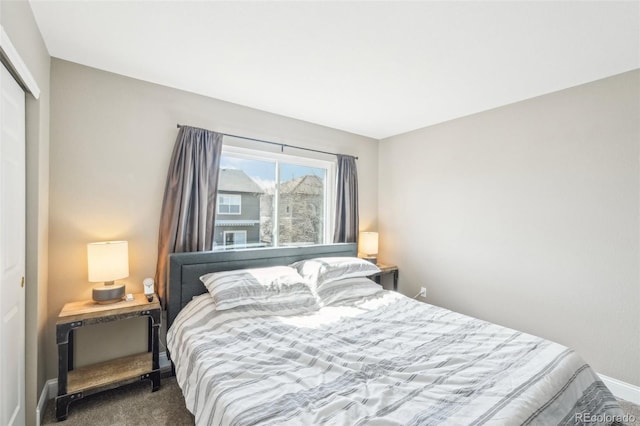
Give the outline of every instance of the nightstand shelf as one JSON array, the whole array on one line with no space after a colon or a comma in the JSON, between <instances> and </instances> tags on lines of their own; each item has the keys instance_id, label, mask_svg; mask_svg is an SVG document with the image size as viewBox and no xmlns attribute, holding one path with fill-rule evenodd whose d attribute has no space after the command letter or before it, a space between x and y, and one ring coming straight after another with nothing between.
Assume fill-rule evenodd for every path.
<instances>
[{"instance_id":1,"label":"nightstand shelf","mask_svg":"<svg viewBox=\"0 0 640 426\"><path fill-rule=\"evenodd\" d=\"M147 352L138 354L127 356L104 362L78 368L68 372L67 381L67 393L86 392L93 390L98 389L116 382L120 383L129 380L138 380L147 373L153 370L153 366L152 353Z\"/></svg>"},{"instance_id":2,"label":"nightstand shelf","mask_svg":"<svg viewBox=\"0 0 640 426\"><path fill-rule=\"evenodd\" d=\"M73 302L65 305L59 315L56 327L56 339L58 347L58 395L56 399L56 416L58 420L65 420L68 414L68 404L89 395L139 380L152 380L152 391L158 390L160 386L159 351L159 333L161 309L157 296L149 303L144 294L135 294L133 301L122 301L107 305L96 304L92 301ZM83 326L115 321L142 316L148 317L149 326L148 339L148 352L140 353L77 368L74 368L73 352L74 330Z\"/></svg>"}]
</instances>

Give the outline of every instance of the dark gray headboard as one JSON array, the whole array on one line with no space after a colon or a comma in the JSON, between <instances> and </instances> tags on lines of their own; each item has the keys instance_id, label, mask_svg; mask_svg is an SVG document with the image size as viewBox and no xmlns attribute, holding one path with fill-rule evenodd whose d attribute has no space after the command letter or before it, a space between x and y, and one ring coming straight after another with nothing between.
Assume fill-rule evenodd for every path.
<instances>
[{"instance_id":1,"label":"dark gray headboard","mask_svg":"<svg viewBox=\"0 0 640 426\"><path fill-rule=\"evenodd\" d=\"M303 246L299 247L267 248L206 252L176 253L169 256L169 283L166 298L168 326L170 327L180 310L195 296L205 293L206 288L199 278L206 273L239 269L273 266L287 265L300 260L318 257L334 257L357 256L357 245L353 243L340 243L338 244Z\"/></svg>"}]
</instances>

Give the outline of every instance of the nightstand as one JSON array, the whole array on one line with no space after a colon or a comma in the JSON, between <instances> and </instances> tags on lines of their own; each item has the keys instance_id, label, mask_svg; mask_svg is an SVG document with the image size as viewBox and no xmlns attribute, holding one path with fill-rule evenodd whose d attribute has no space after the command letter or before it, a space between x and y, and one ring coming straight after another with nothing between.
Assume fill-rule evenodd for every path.
<instances>
[{"instance_id":1,"label":"nightstand","mask_svg":"<svg viewBox=\"0 0 640 426\"><path fill-rule=\"evenodd\" d=\"M122 301L105 305L97 304L91 300L65 304L58 317L56 325L56 338L58 349L58 395L56 399L56 420L67 419L69 404L86 396L139 380L152 380L152 391L158 390L160 385L159 350L158 346L161 309L157 296L149 303L145 294L134 294L134 301ZM83 326L121 320L145 315L149 319L148 351L141 353L74 369L73 350L74 330Z\"/></svg>"},{"instance_id":2,"label":"nightstand","mask_svg":"<svg viewBox=\"0 0 640 426\"><path fill-rule=\"evenodd\" d=\"M393 265L377 264L377 265L380 270L380 272L376 274L371 276L371 277L376 283L381 284L381 279L383 275L393 274L393 290L396 291L398 290L398 285L399 271L397 266Z\"/></svg>"}]
</instances>

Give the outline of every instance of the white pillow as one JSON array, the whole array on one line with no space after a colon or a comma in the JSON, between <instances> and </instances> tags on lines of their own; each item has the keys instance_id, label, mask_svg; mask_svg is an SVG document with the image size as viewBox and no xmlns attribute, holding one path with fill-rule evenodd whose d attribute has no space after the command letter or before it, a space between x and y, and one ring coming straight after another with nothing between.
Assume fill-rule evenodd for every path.
<instances>
[{"instance_id":1,"label":"white pillow","mask_svg":"<svg viewBox=\"0 0 640 426\"><path fill-rule=\"evenodd\" d=\"M359 258L353 257L325 257L299 261L289 265L296 269L302 277L306 279L309 283L317 289L322 284L341 279L353 277L366 277L380 272L380 270L375 264Z\"/></svg>"},{"instance_id":2,"label":"white pillow","mask_svg":"<svg viewBox=\"0 0 640 426\"><path fill-rule=\"evenodd\" d=\"M275 311L282 309L289 309L304 307L311 309L318 309L317 302L306 281L293 268L285 266L277 266L264 268L244 269L210 273L199 277L213 298L216 305L216 310L225 310L240 306L250 305Z\"/></svg>"},{"instance_id":3,"label":"white pillow","mask_svg":"<svg viewBox=\"0 0 640 426\"><path fill-rule=\"evenodd\" d=\"M383 291L383 287L364 277L354 277L344 279L325 282L316 289L318 297L323 305L329 305L336 302L347 299L359 298L372 295Z\"/></svg>"}]
</instances>

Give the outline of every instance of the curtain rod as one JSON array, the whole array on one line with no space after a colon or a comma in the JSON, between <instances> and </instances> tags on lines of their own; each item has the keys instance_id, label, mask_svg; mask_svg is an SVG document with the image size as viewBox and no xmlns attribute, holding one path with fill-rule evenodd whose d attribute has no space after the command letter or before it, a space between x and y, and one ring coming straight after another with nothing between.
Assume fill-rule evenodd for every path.
<instances>
[{"instance_id":1,"label":"curtain rod","mask_svg":"<svg viewBox=\"0 0 640 426\"><path fill-rule=\"evenodd\" d=\"M302 150L310 151L323 154L334 155L336 156L340 154L319 150L286 144L253 138L236 135L231 134L221 133L224 136L232 137L241 139L246 140L269 144L279 146L281 147L281 152L285 148L292 148ZM180 124L177 124L178 129L184 126ZM356 160L359 158L354 156Z\"/></svg>"}]
</instances>

